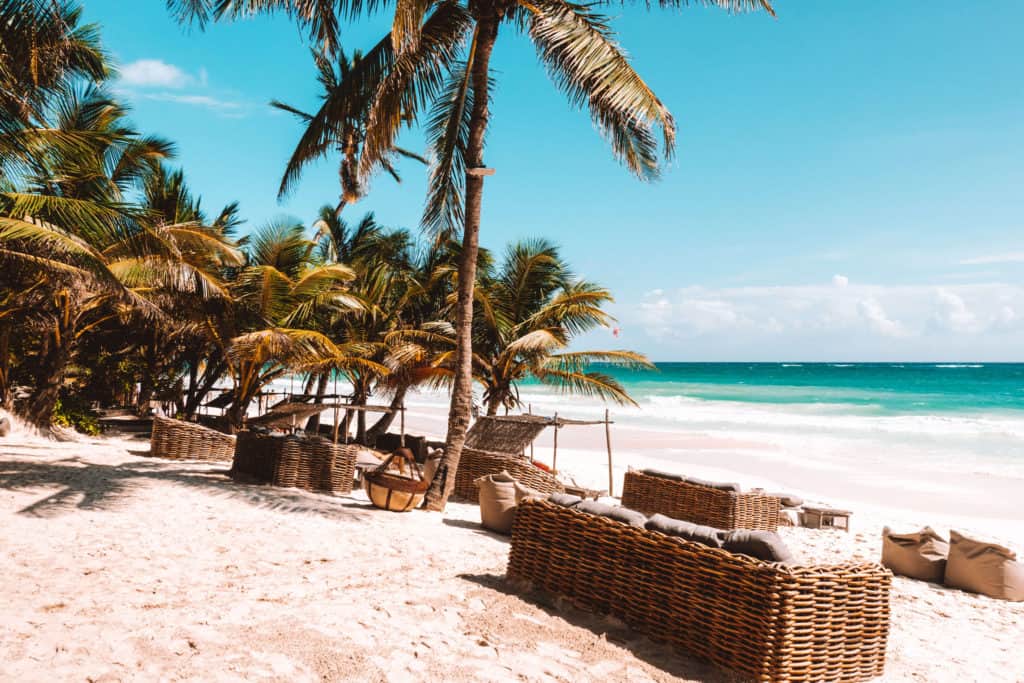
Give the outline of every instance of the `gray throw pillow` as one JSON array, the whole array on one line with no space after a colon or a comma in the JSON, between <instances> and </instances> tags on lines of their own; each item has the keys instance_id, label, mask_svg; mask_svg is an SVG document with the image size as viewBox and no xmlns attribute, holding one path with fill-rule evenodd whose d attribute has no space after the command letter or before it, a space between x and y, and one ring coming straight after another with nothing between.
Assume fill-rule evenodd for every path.
<instances>
[{"instance_id":1,"label":"gray throw pillow","mask_svg":"<svg viewBox=\"0 0 1024 683\"><path fill-rule=\"evenodd\" d=\"M573 507L582 501L581 497L574 495L562 493L553 493L548 496L548 502L565 507Z\"/></svg>"},{"instance_id":2,"label":"gray throw pillow","mask_svg":"<svg viewBox=\"0 0 1024 683\"><path fill-rule=\"evenodd\" d=\"M740 493L742 490L738 483L719 483L692 477L686 477L685 480L687 483L730 492Z\"/></svg>"},{"instance_id":3,"label":"gray throw pillow","mask_svg":"<svg viewBox=\"0 0 1024 683\"><path fill-rule=\"evenodd\" d=\"M668 535L699 543L711 547L722 548L726 532L709 526L700 525L685 521L674 519L661 514L655 514L650 517L645 525L646 529L659 532Z\"/></svg>"},{"instance_id":4,"label":"gray throw pillow","mask_svg":"<svg viewBox=\"0 0 1024 683\"><path fill-rule=\"evenodd\" d=\"M785 564L793 564L792 555L779 535L775 532L740 529L726 532L723 548L727 551L738 554L742 554L768 562L777 562Z\"/></svg>"},{"instance_id":5,"label":"gray throw pillow","mask_svg":"<svg viewBox=\"0 0 1024 683\"><path fill-rule=\"evenodd\" d=\"M645 515L637 511L619 506L614 506L589 500L586 500L579 503L575 506L575 510L609 518L637 528L644 528L647 518Z\"/></svg>"},{"instance_id":6,"label":"gray throw pillow","mask_svg":"<svg viewBox=\"0 0 1024 683\"><path fill-rule=\"evenodd\" d=\"M671 473L656 469L649 468L640 470L642 474L649 476L661 478L676 481L683 481L686 479L683 475Z\"/></svg>"}]
</instances>

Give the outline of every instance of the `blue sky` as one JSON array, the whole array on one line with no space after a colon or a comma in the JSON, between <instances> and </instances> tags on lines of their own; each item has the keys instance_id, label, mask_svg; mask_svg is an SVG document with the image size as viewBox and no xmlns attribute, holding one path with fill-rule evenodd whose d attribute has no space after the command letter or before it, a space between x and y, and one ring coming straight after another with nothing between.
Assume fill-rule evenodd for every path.
<instances>
[{"instance_id":1,"label":"blue sky","mask_svg":"<svg viewBox=\"0 0 1024 683\"><path fill-rule=\"evenodd\" d=\"M693 8L672 13L611 6L615 27L636 68L671 109L679 124L678 154L659 183L642 184L617 165L586 114L571 109L543 72L527 40L509 28L500 37L494 66L498 83L485 160L498 173L487 181L481 242L494 250L517 238L542 235L557 241L577 272L614 290L621 335L602 330L589 336L584 345L632 347L664 360L1024 360L1024 95L1019 27L1024 25L1024 3L1013 0L980 3L804 2L778 1L778 19ZM210 209L237 198L251 226L283 213L310 220L319 204L335 201L338 192L334 159L308 171L296 193L281 204L275 200L281 170L301 130L295 120L266 106L271 97L311 109L317 94L311 59L298 30L284 19L264 18L188 31L173 22L160 1L84 0L87 18L102 24L105 43L123 69L118 89L133 106L136 125L177 142L180 163ZM350 217L372 210L384 224L417 228L427 179L422 165L404 163L402 185L381 176ZM342 35L347 49L367 48L387 30L385 16L353 26ZM412 130L401 143L422 150L422 137Z\"/></svg>"}]
</instances>

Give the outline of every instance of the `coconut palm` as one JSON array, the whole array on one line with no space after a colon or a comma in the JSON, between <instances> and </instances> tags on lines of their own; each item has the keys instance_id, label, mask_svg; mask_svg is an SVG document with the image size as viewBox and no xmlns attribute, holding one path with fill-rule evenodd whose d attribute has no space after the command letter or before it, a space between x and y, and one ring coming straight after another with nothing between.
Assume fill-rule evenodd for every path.
<instances>
[{"instance_id":1,"label":"coconut palm","mask_svg":"<svg viewBox=\"0 0 1024 683\"><path fill-rule=\"evenodd\" d=\"M675 125L671 114L629 63L606 19L591 5L580 5L561 0L396 0L392 29L387 40L393 53L387 69L381 69L361 153L361 169L365 172L392 147L402 127L415 121L428 104L434 104L426 124L432 155L431 183L424 218L425 225L441 234L462 229L462 247L455 308L457 349L444 461L426 498L429 509L443 509L450 492L471 416L473 370L472 353L473 315L484 170L484 140L490 116L491 58L501 27L525 31L556 85L566 93L573 107L588 109L597 128L608 141L616 158L641 179L654 179L659 173L658 132L663 156L669 157L674 149ZM208 0L168 0L181 17L204 22L212 18L234 18L257 12L284 12L300 23L326 54L337 48L339 14L355 15L378 8L378 4L324 0L258 0L215 2ZM699 4L737 11L760 9L773 12L769 0L696 0ZM680 7L689 4L686 0L660 0L660 7Z\"/></svg>"},{"instance_id":2,"label":"coconut palm","mask_svg":"<svg viewBox=\"0 0 1024 683\"><path fill-rule=\"evenodd\" d=\"M334 213L340 213L345 206L359 201L366 193L368 176L382 169L398 182L402 181L392 161L395 155L428 163L421 156L397 146L380 156L366 169L360 171L362 142L365 136L366 121L376 84L364 77L363 54L357 50L349 57L339 48L337 58L331 59L314 51L313 56L318 72L318 81L322 89L320 107L313 115L277 100L271 102L272 106L297 116L306 127L289 160L279 188L279 197L283 197L294 188L306 166L335 150L340 154L339 175L341 194Z\"/></svg>"}]
</instances>

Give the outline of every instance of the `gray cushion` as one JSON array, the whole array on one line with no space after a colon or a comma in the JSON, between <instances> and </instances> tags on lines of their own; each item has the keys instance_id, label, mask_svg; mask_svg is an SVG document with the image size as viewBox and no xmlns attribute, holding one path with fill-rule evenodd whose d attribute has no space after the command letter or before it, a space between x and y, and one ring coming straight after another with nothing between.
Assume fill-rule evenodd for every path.
<instances>
[{"instance_id":1,"label":"gray cushion","mask_svg":"<svg viewBox=\"0 0 1024 683\"><path fill-rule=\"evenodd\" d=\"M574 507L583 500L581 497L574 495L562 493L553 493L548 496L548 501L557 505L568 507Z\"/></svg>"},{"instance_id":2,"label":"gray cushion","mask_svg":"<svg viewBox=\"0 0 1024 683\"><path fill-rule=\"evenodd\" d=\"M685 521L674 519L661 514L655 514L650 517L645 526L646 529L656 531L668 535L699 543L711 547L722 548L726 532L712 527L700 525Z\"/></svg>"},{"instance_id":3,"label":"gray cushion","mask_svg":"<svg viewBox=\"0 0 1024 683\"><path fill-rule=\"evenodd\" d=\"M575 510L609 518L637 528L644 528L647 518L643 513L619 506L614 506L590 500L586 500L579 503L575 506Z\"/></svg>"},{"instance_id":4,"label":"gray cushion","mask_svg":"<svg viewBox=\"0 0 1024 683\"><path fill-rule=\"evenodd\" d=\"M771 492L764 495L780 498L780 502L783 507L799 507L803 505L804 500L798 496L792 494Z\"/></svg>"},{"instance_id":5,"label":"gray cushion","mask_svg":"<svg viewBox=\"0 0 1024 683\"><path fill-rule=\"evenodd\" d=\"M758 531L741 529L726 532L723 548L727 551L738 554L742 554L765 561L789 564L793 562L793 557L778 533L766 531Z\"/></svg>"},{"instance_id":6,"label":"gray cushion","mask_svg":"<svg viewBox=\"0 0 1024 683\"><path fill-rule=\"evenodd\" d=\"M685 481L685 477L683 475L666 472L661 470L648 468L639 471L643 474L649 476L667 479L677 481Z\"/></svg>"},{"instance_id":7,"label":"gray cushion","mask_svg":"<svg viewBox=\"0 0 1024 683\"><path fill-rule=\"evenodd\" d=\"M720 490L738 493L742 491L741 486L737 483L730 482L726 483L714 482L692 477L686 477L685 480L688 483Z\"/></svg>"}]
</instances>

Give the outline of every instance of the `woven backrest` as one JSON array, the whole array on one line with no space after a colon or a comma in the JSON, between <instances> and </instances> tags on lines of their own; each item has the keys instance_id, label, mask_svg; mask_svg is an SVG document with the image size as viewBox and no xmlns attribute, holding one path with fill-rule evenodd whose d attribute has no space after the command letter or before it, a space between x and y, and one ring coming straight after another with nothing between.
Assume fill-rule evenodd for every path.
<instances>
[{"instance_id":1,"label":"woven backrest","mask_svg":"<svg viewBox=\"0 0 1024 683\"><path fill-rule=\"evenodd\" d=\"M549 424L544 418L517 415L515 420L496 416L480 416L467 433L464 447L494 452L521 454Z\"/></svg>"},{"instance_id":2,"label":"woven backrest","mask_svg":"<svg viewBox=\"0 0 1024 683\"><path fill-rule=\"evenodd\" d=\"M299 488L311 491L339 493L351 493L359 445L335 444L328 440L318 437L279 436L260 434L247 430L239 433L231 474L249 476L257 481L278 486Z\"/></svg>"},{"instance_id":3,"label":"woven backrest","mask_svg":"<svg viewBox=\"0 0 1024 683\"><path fill-rule=\"evenodd\" d=\"M722 529L744 529L777 531L781 503L777 497L758 493L737 493L646 474L630 469L625 475L622 496L623 506L649 514L659 513L674 518Z\"/></svg>"},{"instance_id":4,"label":"woven backrest","mask_svg":"<svg viewBox=\"0 0 1024 683\"><path fill-rule=\"evenodd\" d=\"M456 479L453 495L460 500L478 502L478 490L473 481L481 477L506 471L522 484L544 493L564 492L564 487L555 476L535 466L522 455L487 451L464 446L456 473Z\"/></svg>"},{"instance_id":5,"label":"woven backrest","mask_svg":"<svg viewBox=\"0 0 1024 683\"><path fill-rule=\"evenodd\" d=\"M235 450L235 437L197 424L164 417L158 416L154 418L151 437L151 455L164 458L209 461L231 461Z\"/></svg>"},{"instance_id":6,"label":"woven backrest","mask_svg":"<svg viewBox=\"0 0 1024 683\"><path fill-rule=\"evenodd\" d=\"M540 500L526 499L519 504L513 529L507 578L527 582L537 588L569 598L575 606L616 617L652 639L669 643L718 666L761 681L862 681L882 675L889 627L889 594L892 574L882 566L871 563L813 567L792 567L768 563L649 531Z\"/></svg>"}]
</instances>

